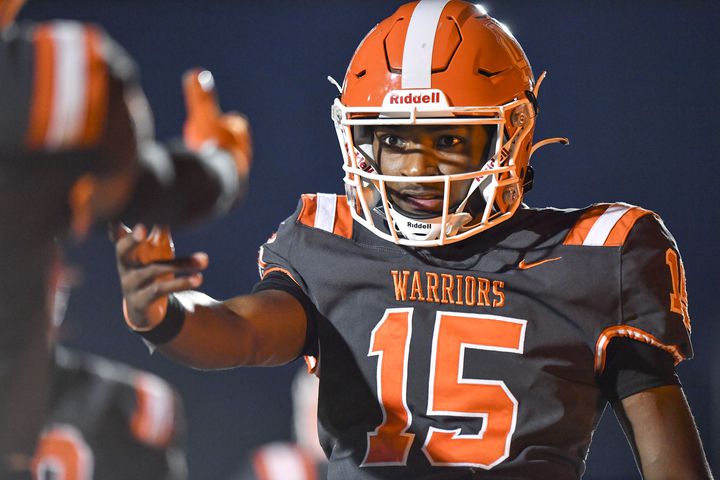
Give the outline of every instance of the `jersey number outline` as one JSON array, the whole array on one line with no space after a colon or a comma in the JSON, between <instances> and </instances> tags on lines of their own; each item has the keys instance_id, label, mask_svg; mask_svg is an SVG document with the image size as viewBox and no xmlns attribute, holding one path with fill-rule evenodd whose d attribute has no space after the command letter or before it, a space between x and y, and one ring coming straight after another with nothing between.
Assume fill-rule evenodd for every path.
<instances>
[{"instance_id":1,"label":"jersey number outline","mask_svg":"<svg viewBox=\"0 0 720 480\"><path fill-rule=\"evenodd\" d=\"M433 466L472 466L489 470L506 459L509 454L510 442L516 426L518 402L502 380L464 378L463 371L466 349L487 350L519 354L523 353L527 321L503 316L437 311L434 327L428 387L428 402L427 415L483 419L481 430L474 434L462 434L460 429L446 430L430 426L421 450ZM412 415L406 400L408 361L414 308L388 308L372 331L368 356L378 356L376 379L378 401L383 415L382 422L374 431L367 433L367 451L361 466L404 466L416 435L407 432L412 423Z\"/></svg>"},{"instance_id":2,"label":"jersey number outline","mask_svg":"<svg viewBox=\"0 0 720 480\"><path fill-rule=\"evenodd\" d=\"M681 315L686 329L689 333L691 330L690 319L688 311L688 298L685 274L683 264L677 252L671 248L666 249L666 263L670 271L672 286L672 291L670 294L670 311Z\"/></svg>"}]
</instances>

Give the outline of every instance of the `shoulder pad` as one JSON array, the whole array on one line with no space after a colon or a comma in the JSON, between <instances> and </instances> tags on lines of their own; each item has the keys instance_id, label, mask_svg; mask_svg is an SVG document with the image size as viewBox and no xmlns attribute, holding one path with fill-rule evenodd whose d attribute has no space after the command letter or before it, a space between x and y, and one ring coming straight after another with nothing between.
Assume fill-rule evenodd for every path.
<instances>
[{"instance_id":1,"label":"shoulder pad","mask_svg":"<svg viewBox=\"0 0 720 480\"><path fill-rule=\"evenodd\" d=\"M297 223L326 231L345 238L352 238L353 219L351 215L350 208L344 195L318 193L316 194L303 194L301 198L302 205L297 218Z\"/></svg>"},{"instance_id":2,"label":"shoulder pad","mask_svg":"<svg viewBox=\"0 0 720 480\"><path fill-rule=\"evenodd\" d=\"M646 215L656 215L652 211L624 203L606 203L589 206L570 229L564 241L564 245L600 246L613 247L623 246L630 232L638 219Z\"/></svg>"}]
</instances>

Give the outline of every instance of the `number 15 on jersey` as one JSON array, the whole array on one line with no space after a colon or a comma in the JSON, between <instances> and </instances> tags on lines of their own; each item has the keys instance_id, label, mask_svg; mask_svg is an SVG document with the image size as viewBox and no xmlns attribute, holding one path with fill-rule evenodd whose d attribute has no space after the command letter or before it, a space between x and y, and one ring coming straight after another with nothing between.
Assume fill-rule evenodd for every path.
<instances>
[{"instance_id":1,"label":"number 15 on jersey","mask_svg":"<svg viewBox=\"0 0 720 480\"><path fill-rule=\"evenodd\" d=\"M437 311L434 325L428 391L428 416L482 418L482 428L476 433L462 434L460 428L452 430L430 427L421 449L433 466L471 466L489 469L508 458L511 438L516 424L518 402L502 380L466 379L463 374L464 358L467 349L488 350L518 354L523 354L526 325L527 321L508 317ZM408 360L414 310L410 308L389 308L372 331L368 356L378 356L376 382L378 399L383 415L383 422L373 431L368 433L367 451L362 466L404 466L416 435L408 432L412 423L412 414L407 405Z\"/></svg>"}]
</instances>

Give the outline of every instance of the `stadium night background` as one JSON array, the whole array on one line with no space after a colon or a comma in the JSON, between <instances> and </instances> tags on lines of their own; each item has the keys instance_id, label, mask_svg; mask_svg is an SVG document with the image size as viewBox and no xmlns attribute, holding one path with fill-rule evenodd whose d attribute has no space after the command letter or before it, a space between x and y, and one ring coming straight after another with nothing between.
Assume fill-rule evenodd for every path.
<instances>
[{"instance_id":1,"label":"stadium night background","mask_svg":"<svg viewBox=\"0 0 720 480\"><path fill-rule=\"evenodd\" d=\"M524 48L537 77L543 70L549 71L539 97L541 111L535 137L568 136L572 145L547 147L534 157L535 184L525 201L532 206L579 207L596 202L623 201L659 212L680 246L687 274L695 359L679 366L679 373L696 418L714 472L720 471L720 355L716 299L720 283L719 130L717 116L720 64L719 3L710 1L602 2L572 1L492 1L481 2L488 12L508 26ZM174 233L178 255L198 250L208 251L211 261L202 290L218 299L248 291L257 280L256 249L294 209L301 192L343 192L340 151L328 113L337 89L325 79L329 74L341 82L348 62L363 34L402 3L376 0L294 1L150 1L30 0L20 19L70 18L100 23L136 60L142 72L142 83L154 112L158 137L166 140L180 134L185 113L179 78L185 69L200 65L213 71L224 108L244 112L253 124L255 155L250 192L242 205L221 221ZM222 479L229 475L252 446L290 436L290 380L298 365L274 369L240 369L217 372L194 371L148 353L145 345L124 327L112 246L101 228L81 248L68 251L68 260L82 267L84 282L71 297L65 329L65 343L159 373L176 387L184 399L188 421L188 449L191 479ZM639 478L633 459L611 411L606 411L591 448L585 480Z\"/></svg>"}]
</instances>

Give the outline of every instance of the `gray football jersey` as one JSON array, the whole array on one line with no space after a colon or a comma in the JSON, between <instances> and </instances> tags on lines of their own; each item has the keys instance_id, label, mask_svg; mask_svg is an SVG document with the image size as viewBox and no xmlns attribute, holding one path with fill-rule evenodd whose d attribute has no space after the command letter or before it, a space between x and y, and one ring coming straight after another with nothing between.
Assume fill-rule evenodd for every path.
<instances>
[{"instance_id":1,"label":"gray football jersey","mask_svg":"<svg viewBox=\"0 0 720 480\"><path fill-rule=\"evenodd\" d=\"M320 378L319 427L322 443L330 461L329 478L392 478L577 479L582 475L591 435L607 402L597 384L609 342L618 336L640 341L666 351L676 363L692 356L683 267L674 241L656 214L628 204L601 204L570 210L522 208L507 222L459 243L427 249L403 247L384 241L353 221L344 196L304 194L297 210L259 250L260 276L280 271L299 286L317 310L313 318L319 355L317 368Z\"/></svg>"}]
</instances>

